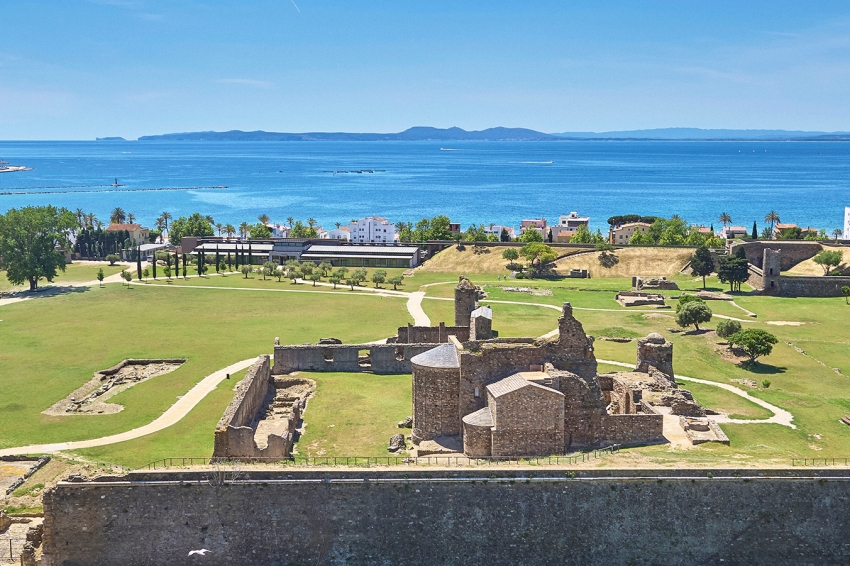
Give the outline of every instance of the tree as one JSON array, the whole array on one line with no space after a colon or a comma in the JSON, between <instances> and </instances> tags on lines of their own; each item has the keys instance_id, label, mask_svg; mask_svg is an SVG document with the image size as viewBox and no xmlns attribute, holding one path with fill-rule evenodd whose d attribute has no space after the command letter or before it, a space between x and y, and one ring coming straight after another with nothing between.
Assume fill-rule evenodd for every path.
<instances>
[{"instance_id":1,"label":"tree","mask_svg":"<svg viewBox=\"0 0 850 566\"><path fill-rule=\"evenodd\" d=\"M846 304L850 304L850 286L842 286L841 290L843 295L845 296L845 298Z\"/></svg>"},{"instance_id":2,"label":"tree","mask_svg":"<svg viewBox=\"0 0 850 566\"><path fill-rule=\"evenodd\" d=\"M773 235L775 223L776 224L780 222L780 217L776 211L772 210L765 217L765 222L769 223L770 232L771 238Z\"/></svg>"},{"instance_id":3,"label":"tree","mask_svg":"<svg viewBox=\"0 0 850 566\"><path fill-rule=\"evenodd\" d=\"M654 244L652 237L637 230L632 236L629 241L629 245L650 245Z\"/></svg>"},{"instance_id":4,"label":"tree","mask_svg":"<svg viewBox=\"0 0 850 566\"><path fill-rule=\"evenodd\" d=\"M705 301L702 299L693 295L683 294L679 299L677 303L676 310L678 314L684 306L690 303L697 302L705 304Z\"/></svg>"},{"instance_id":5,"label":"tree","mask_svg":"<svg viewBox=\"0 0 850 566\"><path fill-rule=\"evenodd\" d=\"M353 292L355 284L356 285L360 285L356 279L350 278L346 280L346 285L350 286L350 287Z\"/></svg>"},{"instance_id":6,"label":"tree","mask_svg":"<svg viewBox=\"0 0 850 566\"><path fill-rule=\"evenodd\" d=\"M758 232L757 225L756 221L754 221L752 230L751 237L754 241L758 239Z\"/></svg>"},{"instance_id":7,"label":"tree","mask_svg":"<svg viewBox=\"0 0 850 566\"><path fill-rule=\"evenodd\" d=\"M332 263L326 262L322 262L317 266L322 275L322 276L326 276L332 271L333 267Z\"/></svg>"},{"instance_id":8,"label":"tree","mask_svg":"<svg viewBox=\"0 0 850 566\"><path fill-rule=\"evenodd\" d=\"M43 278L51 283L59 271L65 271L65 261L64 250L70 248L69 236L76 223L75 215L65 208L56 208L50 205L8 210L5 215L0 215L0 270L5 270L7 278L13 285L20 285L27 281L31 291L37 289L38 281Z\"/></svg>"},{"instance_id":9,"label":"tree","mask_svg":"<svg viewBox=\"0 0 850 566\"><path fill-rule=\"evenodd\" d=\"M532 227L529 227L524 231L518 239L521 242L527 243L538 242L543 242L543 237L541 233L537 230Z\"/></svg>"},{"instance_id":10,"label":"tree","mask_svg":"<svg viewBox=\"0 0 850 566\"><path fill-rule=\"evenodd\" d=\"M261 224L265 225L269 223L270 219L269 215L268 215L264 213L258 216L258 220Z\"/></svg>"},{"instance_id":11,"label":"tree","mask_svg":"<svg viewBox=\"0 0 850 566\"><path fill-rule=\"evenodd\" d=\"M132 280L132 275L128 270L127 272L126 270L121 273L122 277L127 283L128 289L130 286L130 284Z\"/></svg>"},{"instance_id":12,"label":"tree","mask_svg":"<svg viewBox=\"0 0 850 566\"><path fill-rule=\"evenodd\" d=\"M236 231L235 227L231 224L229 223L225 225L223 229L228 238L232 238Z\"/></svg>"},{"instance_id":13,"label":"tree","mask_svg":"<svg viewBox=\"0 0 850 566\"><path fill-rule=\"evenodd\" d=\"M249 230L249 226L246 222L242 222L240 225L238 230L240 238L244 239L248 237Z\"/></svg>"},{"instance_id":14,"label":"tree","mask_svg":"<svg viewBox=\"0 0 850 566\"><path fill-rule=\"evenodd\" d=\"M164 230L168 232L168 223L171 219L172 221L172 216L169 212L165 211L161 213L160 217L163 221L164 225Z\"/></svg>"},{"instance_id":15,"label":"tree","mask_svg":"<svg viewBox=\"0 0 850 566\"><path fill-rule=\"evenodd\" d=\"M843 230L839 228L835 228L837 229L832 230L831 234L836 242L843 234Z\"/></svg>"},{"instance_id":16,"label":"tree","mask_svg":"<svg viewBox=\"0 0 850 566\"><path fill-rule=\"evenodd\" d=\"M98 281L99 281L100 287L102 287L104 278L104 273L102 268L99 268L99 269L96 276Z\"/></svg>"},{"instance_id":17,"label":"tree","mask_svg":"<svg viewBox=\"0 0 850 566\"><path fill-rule=\"evenodd\" d=\"M721 320L716 327L716 333L719 338L728 338L734 334L741 331L742 329L741 323L735 320Z\"/></svg>"},{"instance_id":18,"label":"tree","mask_svg":"<svg viewBox=\"0 0 850 566\"><path fill-rule=\"evenodd\" d=\"M170 265L166 265L163 269L163 271L166 276L168 281L172 280L171 279L172 270Z\"/></svg>"},{"instance_id":19,"label":"tree","mask_svg":"<svg viewBox=\"0 0 850 566\"><path fill-rule=\"evenodd\" d=\"M316 269L316 264L311 261L304 261L300 266L300 270L302 274L306 277L312 274Z\"/></svg>"},{"instance_id":20,"label":"tree","mask_svg":"<svg viewBox=\"0 0 850 566\"><path fill-rule=\"evenodd\" d=\"M333 288L336 289L337 284L339 284L342 280L341 278L335 275L334 275L329 278L329 282L333 284Z\"/></svg>"},{"instance_id":21,"label":"tree","mask_svg":"<svg viewBox=\"0 0 850 566\"><path fill-rule=\"evenodd\" d=\"M509 261L509 265L513 265L519 257L519 253L516 248L511 247L505 249L502 254L502 258Z\"/></svg>"},{"instance_id":22,"label":"tree","mask_svg":"<svg viewBox=\"0 0 850 566\"><path fill-rule=\"evenodd\" d=\"M265 280L266 276L273 277L277 266L274 262L268 261L263 264L262 268L262 272L263 280Z\"/></svg>"},{"instance_id":23,"label":"tree","mask_svg":"<svg viewBox=\"0 0 850 566\"><path fill-rule=\"evenodd\" d=\"M187 237L191 236L200 237L213 236L214 232L212 224L201 214L196 212L191 215L187 218L182 216L172 222L171 229L169 233L169 239L171 243L177 245L183 237Z\"/></svg>"},{"instance_id":24,"label":"tree","mask_svg":"<svg viewBox=\"0 0 850 566\"><path fill-rule=\"evenodd\" d=\"M773 335L763 330L757 329L746 329L732 335L728 338L728 342L732 345L737 346L744 350L750 358L750 362L755 363L759 357L769 355L772 351L773 346L778 342L777 338Z\"/></svg>"},{"instance_id":25,"label":"tree","mask_svg":"<svg viewBox=\"0 0 850 566\"><path fill-rule=\"evenodd\" d=\"M368 274L366 268L361 268L354 271L351 278L355 280L358 286L362 284L363 282L367 280Z\"/></svg>"},{"instance_id":26,"label":"tree","mask_svg":"<svg viewBox=\"0 0 850 566\"><path fill-rule=\"evenodd\" d=\"M821 250L813 259L813 261L824 269L824 276L828 275L831 270L839 265L843 261L843 256L842 252L837 250L835 251Z\"/></svg>"},{"instance_id":27,"label":"tree","mask_svg":"<svg viewBox=\"0 0 850 566\"><path fill-rule=\"evenodd\" d=\"M593 242L593 235L584 224L578 227L576 232L570 239L570 243L588 244Z\"/></svg>"},{"instance_id":28,"label":"tree","mask_svg":"<svg viewBox=\"0 0 850 566\"><path fill-rule=\"evenodd\" d=\"M279 265L275 268L274 274L277 278L279 283L282 279L286 272L283 266Z\"/></svg>"},{"instance_id":29,"label":"tree","mask_svg":"<svg viewBox=\"0 0 850 566\"><path fill-rule=\"evenodd\" d=\"M145 267L142 272L142 277L140 277L137 279L141 280L143 276L143 278L147 279L150 275L150 269L151 268Z\"/></svg>"},{"instance_id":30,"label":"tree","mask_svg":"<svg viewBox=\"0 0 850 566\"><path fill-rule=\"evenodd\" d=\"M557 254L547 245L541 242L534 242L526 244L520 251L519 254L530 262L533 267L536 261L538 266L544 263L548 263L557 258Z\"/></svg>"},{"instance_id":31,"label":"tree","mask_svg":"<svg viewBox=\"0 0 850 566\"><path fill-rule=\"evenodd\" d=\"M343 280L347 278L348 268L343 266L344 267L340 267L335 270L334 275L338 277L342 280Z\"/></svg>"},{"instance_id":32,"label":"tree","mask_svg":"<svg viewBox=\"0 0 850 566\"><path fill-rule=\"evenodd\" d=\"M187 255L184 253L182 256L182 275L186 280L187 276Z\"/></svg>"},{"instance_id":33,"label":"tree","mask_svg":"<svg viewBox=\"0 0 850 566\"><path fill-rule=\"evenodd\" d=\"M720 223L722 223L724 227L732 223L732 221L731 217L728 213L724 212L723 211L720 215L719 219Z\"/></svg>"},{"instance_id":34,"label":"tree","mask_svg":"<svg viewBox=\"0 0 850 566\"><path fill-rule=\"evenodd\" d=\"M510 242L511 240L510 236L506 228L503 227L500 234L499 239L502 242Z\"/></svg>"},{"instance_id":35,"label":"tree","mask_svg":"<svg viewBox=\"0 0 850 566\"><path fill-rule=\"evenodd\" d=\"M119 255L117 254L108 254L105 258L109 263L110 266L114 265L115 263L121 259Z\"/></svg>"},{"instance_id":36,"label":"tree","mask_svg":"<svg viewBox=\"0 0 850 566\"><path fill-rule=\"evenodd\" d=\"M293 226L294 218L292 217L287 217L287 219L286 220L290 227L291 229Z\"/></svg>"},{"instance_id":37,"label":"tree","mask_svg":"<svg viewBox=\"0 0 850 566\"><path fill-rule=\"evenodd\" d=\"M126 218L126 213L121 207L115 207L110 214L110 224L121 224L125 222Z\"/></svg>"},{"instance_id":38,"label":"tree","mask_svg":"<svg viewBox=\"0 0 850 566\"><path fill-rule=\"evenodd\" d=\"M378 286L386 281L387 272L385 270L377 269L373 274L371 279L374 284L375 282L375 287L378 288Z\"/></svg>"},{"instance_id":39,"label":"tree","mask_svg":"<svg viewBox=\"0 0 850 566\"><path fill-rule=\"evenodd\" d=\"M719 278L721 282L730 284L730 291L740 290L741 284L749 279L748 259L735 256L721 256L718 261L717 272Z\"/></svg>"},{"instance_id":40,"label":"tree","mask_svg":"<svg viewBox=\"0 0 850 566\"><path fill-rule=\"evenodd\" d=\"M676 314L676 321L679 326L684 327L692 325L699 331L699 323L709 322L712 317L712 312L708 306L702 301L694 301L685 304Z\"/></svg>"},{"instance_id":41,"label":"tree","mask_svg":"<svg viewBox=\"0 0 850 566\"><path fill-rule=\"evenodd\" d=\"M245 277L246 280L251 272L251 268L247 265L243 265L241 269L241 271Z\"/></svg>"},{"instance_id":42,"label":"tree","mask_svg":"<svg viewBox=\"0 0 850 566\"><path fill-rule=\"evenodd\" d=\"M266 239L271 237L271 231L268 227L260 223L252 225L249 229L249 237L252 239Z\"/></svg>"},{"instance_id":43,"label":"tree","mask_svg":"<svg viewBox=\"0 0 850 566\"><path fill-rule=\"evenodd\" d=\"M314 288L316 286L316 282L320 281L322 277L321 273L318 271L313 271L309 276L309 278L313 283Z\"/></svg>"},{"instance_id":44,"label":"tree","mask_svg":"<svg viewBox=\"0 0 850 566\"><path fill-rule=\"evenodd\" d=\"M690 266L692 274L697 276L701 276L703 280L703 288L706 289L706 276L710 275L715 270L714 262L712 258L711 253L706 246L699 246L690 259Z\"/></svg>"},{"instance_id":45,"label":"tree","mask_svg":"<svg viewBox=\"0 0 850 566\"><path fill-rule=\"evenodd\" d=\"M398 286L403 285L403 281L404 277L402 276L396 276L391 278L387 281L388 283L393 285L394 290L398 290L397 289Z\"/></svg>"}]
</instances>

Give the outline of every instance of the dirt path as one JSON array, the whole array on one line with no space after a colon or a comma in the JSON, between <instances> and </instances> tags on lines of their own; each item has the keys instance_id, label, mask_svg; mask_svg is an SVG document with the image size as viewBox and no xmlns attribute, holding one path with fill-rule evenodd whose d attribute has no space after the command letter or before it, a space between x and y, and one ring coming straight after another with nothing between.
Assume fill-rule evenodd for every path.
<instances>
[{"instance_id":1,"label":"dirt path","mask_svg":"<svg viewBox=\"0 0 850 566\"><path fill-rule=\"evenodd\" d=\"M30 454L38 454L94 447L117 443L138 438L164 429L180 421L228 375L250 367L257 359L251 358L230 365L211 374L199 382L159 417L147 425L124 432L104 437L87 440L17 447L0 450L0 456Z\"/></svg>"},{"instance_id":2,"label":"dirt path","mask_svg":"<svg viewBox=\"0 0 850 566\"><path fill-rule=\"evenodd\" d=\"M674 378L683 380L721 388L746 399L772 412L773 416L767 419L734 419L724 416L712 416L711 419L719 423L748 424L763 424L767 423L778 424L796 429L796 426L792 423L793 415L789 412L755 397L750 396L746 391L734 386L713 381L684 376L676 374ZM633 369L635 365L621 362L606 360L597 360L598 362Z\"/></svg>"}]
</instances>

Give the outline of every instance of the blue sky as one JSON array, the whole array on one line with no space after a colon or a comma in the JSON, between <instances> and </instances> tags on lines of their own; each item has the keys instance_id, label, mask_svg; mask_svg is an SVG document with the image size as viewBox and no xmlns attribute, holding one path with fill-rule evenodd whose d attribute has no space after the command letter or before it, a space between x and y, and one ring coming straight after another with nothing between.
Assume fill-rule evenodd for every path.
<instances>
[{"instance_id":1,"label":"blue sky","mask_svg":"<svg viewBox=\"0 0 850 566\"><path fill-rule=\"evenodd\" d=\"M583 2L337 1L313 0L170 2L151 0L3 1L0 14L0 139L85 139L113 135L135 138L141 135L196 130L343 131L395 132L416 125L478 129L500 125L556 132L675 127L850 130L850 4L846 2L653 2L591 1Z\"/></svg>"}]
</instances>

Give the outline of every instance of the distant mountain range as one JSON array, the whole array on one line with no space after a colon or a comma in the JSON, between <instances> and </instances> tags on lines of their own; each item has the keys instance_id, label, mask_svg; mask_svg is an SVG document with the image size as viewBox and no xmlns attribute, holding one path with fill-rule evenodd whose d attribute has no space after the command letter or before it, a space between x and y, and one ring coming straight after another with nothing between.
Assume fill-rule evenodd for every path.
<instances>
[{"instance_id":1,"label":"distant mountain range","mask_svg":"<svg viewBox=\"0 0 850 566\"><path fill-rule=\"evenodd\" d=\"M140 137L139 141L448 141L547 141L570 140L688 140L791 141L850 141L850 132L827 132L807 131L674 128L601 132L569 132L549 134L528 129L496 127L478 131L468 131L455 127L445 129L429 127L413 127L399 133L355 133L333 132L283 133L259 131L248 132L237 130L223 132L205 131L144 136ZM119 140L122 138L98 138L98 140Z\"/></svg>"},{"instance_id":2,"label":"distant mountain range","mask_svg":"<svg viewBox=\"0 0 850 566\"><path fill-rule=\"evenodd\" d=\"M259 131L247 132L236 130L225 132L197 132L169 134L139 137L139 141L153 141L157 140L168 141L522 141L559 140L558 136L543 133L528 129L495 127L479 131L467 131L457 127L445 129L429 127L413 127L399 133L346 133L342 132L330 133L320 132L298 133L283 133Z\"/></svg>"}]
</instances>

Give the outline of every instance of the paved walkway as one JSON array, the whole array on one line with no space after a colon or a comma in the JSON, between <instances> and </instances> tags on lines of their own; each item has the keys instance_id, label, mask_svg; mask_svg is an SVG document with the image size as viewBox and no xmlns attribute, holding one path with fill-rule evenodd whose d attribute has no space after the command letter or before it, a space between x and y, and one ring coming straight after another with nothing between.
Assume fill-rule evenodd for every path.
<instances>
[{"instance_id":1,"label":"paved walkway","mask_svg":"<svg viewBox=\"0 0 850 566\"><path fill-rule=\"evenodd\" d=\"M209 375L199 382L159 417L147 425L121 433L105 437L81 441L25 446L0 450L0 456L27 454L38 454L102 446L132 440L164 429L180 421L228 375L250 367L257 359L251 358L228 366Z\"/></svg>"},{"instance_id":2,"label":"paved walkway","mask_svg":"<svg viewBox=\"0 0 850 566\"><path fill-rule=\"evenodd\" d=\"M407 307L408 311L414 320L414 325L419 326L430 326L431 322L429 318L422 308L422 301L425 296L425 292L414 292L409 294L409 297L407 303Z\"/></svg>"},{"instance_id":3,"label":"paved walkway","mask_svg":"<svg viewBox=\"0 0 850 566\"><path fill-rule=\"evenodd\" d=\"M726 416L712 416L711 419L719 423L748 424L763 424L767 423L778 424L796 429L796 426L792 423L793 415L787 411L755 397L751 396L745 391L737 387L727 384L707 380L684 376L676 374L674 378L678 379L721 388L746 399L773 412L773 416L767 419L732 419ZM630 364L616 361L598 359L597 362L634 369L634 364Z\"/></svg>"}]
</instances>

